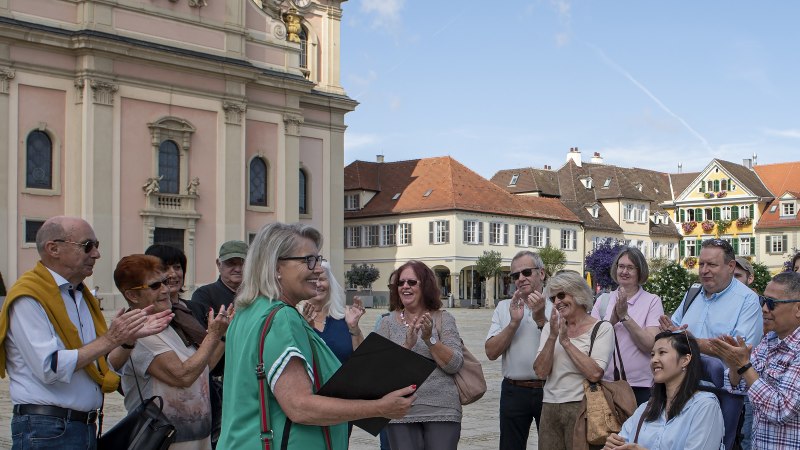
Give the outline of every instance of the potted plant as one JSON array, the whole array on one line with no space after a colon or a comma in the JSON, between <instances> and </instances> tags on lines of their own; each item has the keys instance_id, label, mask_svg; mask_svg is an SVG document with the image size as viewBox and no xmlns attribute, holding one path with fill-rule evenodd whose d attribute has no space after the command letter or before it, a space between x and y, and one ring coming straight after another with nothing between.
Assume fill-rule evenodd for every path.
<instances>
[{"instance_id":1,"label":"potted plant","mask_svg":"<svg viewBox=\"0 0 800 450\"><path fill-rule=\"evenodd\" d=\"M704 192L704 197L707 199L714 198L714 194L710 192L706 192L705 194Z\"/></svg>"},{"instance_id":2,"label":"potted plant","mask_svg":"<svg viewBox=\"0 0 800 450\"><path fill-rule=\"evenodd\" d=\"M718 234L719 235L720 235L724 234L727 229L729 229L732 224L733 223L729 220L717 220L716 223Z\"/></svg>"},{"instance_id":3,"label":"potted plant","mask_svg":"<svg viewBox=\"0 0 800 450\"><path fill-rule=\"evenodd\" d=\"M693 256L688 256L690 257L685 258L685 265L689 268L691 269L692 268L697 264L697 258Z\"/></svg>"},{"instance_id":4,"label":"potted plant","mask_svg":"<svg viewBox=\"0 0 800 450\"><path fill-rule=\"evenodd\" d=\"M685 234L689 234L690 233L695 229L697 225L697 221L688 221L690 222L685 222L682 224L682 228Z\"/></svg>"},{"instance_id":5,"label":"potted plant","mask_svg":"<svg viewBox=\"0 0 800 450\"><path fill-rule=\"evenodd\" d=\"M716 194L717 198L722 198L726 197L727 193L726 191L721 191Z\"/></svg>"},{"instance_id":6,"label":"potted plant","mask_svg":"<svg viewBox=\"0 0 800 450\"><path fill-rule=\"evenodd\" d=\"M714 229L715 225L716 224L712 221L710 220L706 220L702 222L701 226L704 232L708 233L712 231Z\"/></svg>"},{"instance_id":7,"label":"potted plant","mask_svg":"<svg viewBox=\"0 0 800 450\"><path fill-rule=\"evenodd\" d=\"M741 217L737 219L736 224L738 228L742 228L743 227L751 224L753 220L748 217Z\"/></svg>"}]
</instances>

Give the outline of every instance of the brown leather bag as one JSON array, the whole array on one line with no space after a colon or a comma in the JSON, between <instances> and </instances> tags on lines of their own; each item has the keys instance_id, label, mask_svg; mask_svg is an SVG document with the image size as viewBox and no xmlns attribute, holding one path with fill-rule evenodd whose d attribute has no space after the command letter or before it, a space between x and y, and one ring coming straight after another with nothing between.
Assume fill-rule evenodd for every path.
<instances>
[{"instance_id":1,"label":"brown leather bag","mask_svg":"<svg viewBox=\"0 0 800 450\"><path fill-rule=\"evenodd\" d=\"M453 375L454 382L458 390L461 405L465 405L470 404L478 400L484 395L487 390L487 384L482 370L482 366L478 359L466 348L462 338L461 343L461 347L463 358L463 363L462 367L457 373ZM439 311L434 320L439 337L441 340L441 324L443 311Z\"/></svg>"},{"instance_id":2,"label":"brown leather bag","mask_svg":"<svg viewBox=\"0 0 800 450\"><path fill-rule=\"evenodd\" d=\"M585 436L573 435L574 443L584 439L591 445L603 445L610 434L619 432L623 423L632 415L637 406L635 396L632 389L626 380L624 366L619 355L619 346L615 335L615 343L614 362L619 361L620 379L615 381L606 381L592 382L584 380L584 409L578 419L578 424L585 419ZM603 321L598 321L592 331L589 355L590 356L599 326Z\"/></svg>"}]
</instances>

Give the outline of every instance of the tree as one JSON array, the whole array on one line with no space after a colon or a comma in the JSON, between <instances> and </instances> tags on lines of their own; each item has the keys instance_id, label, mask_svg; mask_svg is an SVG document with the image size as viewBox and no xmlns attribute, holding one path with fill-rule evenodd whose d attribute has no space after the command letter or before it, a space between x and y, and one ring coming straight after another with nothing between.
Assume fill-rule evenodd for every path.
<instances>
[{"instance_id":1,"label":"tree","mask_svg":"<svg viewBox=\"0 0 800 450\"><path fill-rule=\"evenodd\" d=\"M564 268L567 260L566 255L563 251L554 247L548 245L539 251L539 255L542 259L547 277L551 276L558 271Z\"/></svg>"},{"instance_id":2,"label":"tree","mask_svg":"<svg viewBox=\"0 0 800 450\"><path fill-rule=\"evenodd\" d=\"M759 263L752 263L754 274L754 280L750 286L753 290L762 295L768 283L772 277L769 270L765 264Z\"/></svg>"},{"instance_id":3,"label":"tree","mask_svg":"<svg viewBox=\"0 0 800 450\"><path fill-rule=\"evenodd\" d=\"M697 274L688 272L683 266L675 262L671 262L662 268L656 271L651 271L648 281L643 285L643 289L648 292L658 295L662 300L665 313L671 315L681 302L685 293L693 283L697 282L698 278Z\"/></svg>"},{"instance_id":4,"label":"tree","mask_svg":"<svg viewBox=\"0 0 800 450\"><path fill-rule=\"evenodd\" d=\"M500 273L502 265L502 258L500 252L492 250L493 251L484 251L482 255L476 260L476 270L480 276L487 278L495 277L496 275Z\"/></svg>"},{"instance_id":5,"label":"tree","mask_svg":"<svg viewBox=\"0 0 800 450\"><path fill-rule=\"evenodd\" d=\"M585 259L585 269L590 272L592 276L592 280L599 286L612 289L616 288L616 284L610 276L610 269L616 256L625 245L618 243L612 244L608 239L598 245L595 249L588 254Z\"/></svg>"},{"instance_id":6,"label":"tree","mask_svg":"<svg viewBox=\"0 0 800 450\"><path fill-rule=\"evenodd\" d=\"M348 284L362 287L371 290L372 283L380 278L380 272L373 264L368 265L364 263L360 265L352 264L351 269L345 273L345 278Z\"/></svg>"}]
</instances>

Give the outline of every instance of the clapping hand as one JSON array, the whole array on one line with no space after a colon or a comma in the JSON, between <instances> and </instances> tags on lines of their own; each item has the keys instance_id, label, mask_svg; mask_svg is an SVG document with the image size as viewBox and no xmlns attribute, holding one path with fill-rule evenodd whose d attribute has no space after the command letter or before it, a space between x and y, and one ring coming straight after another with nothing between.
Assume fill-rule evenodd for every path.
<instances>
[{"instance_id":1,"label":"clapping hand","mask_svg":"<svg viewBox=\"0 0 800 450\"><path fill-rule=\"evenodd\" d=\"M421 329L421 322L422 316L418 316L412 323L407 324L407 331L406 338L404 343L404 347L408 349L412 349L416 344L418 340Z\"/></svg>"},{"instance_id":2,"label":"clapping hand","mask_svg":"<svg viewBox=\"0 0 800 450\"><path fill-rule=\"evenodd\" d=\"M680 326L675 325L669 316L663 314L659 319L659 327L662 332L669 331L673 332L682 330L688 328L688 323Z\"/></svg>"},{"instance_id":3,"label":"clapping hand","mask_svg":"<svg viewBox=\"0 0 800 450\"><path fill-rule=\"evenodd\" d=\"M306 300L302 300L296 305L296 309L300 312L306 322L312 327L314 327L314 323L316 316L317 318L318 313L311 303Z\"/></svg>"},{"instance_id":4,"label":"clapping hand","mask_svg":"<svg viewBox=\"0 0 800 450\"><path fill-rule=\"evenodd\" d=\"M235 313L234 308L226 309L225 305L222 305L216 315L213 310L214 309L209 308L208 321L209 326L208 331L209 334L215 334L220 337L225 335L227 329Z\"/></svg>"},{"instance_id":5,"label":"clapping hand","mask_svg":"<svg viewBox=\"0 0 800 450\"><path fill-rule=\"evenodd\" d=\"M622 286L619 286L617 290L617 298L609 320L613 324L618 323L621 318L625 317L628 313L628 294Z\"/></svg>"},{"instance_id":6,"label":"clapping hand","mask_svg":"<svg viewBox=\"0 0 800 450\"><path fill-rule=\"evenodd\" d=\"M353 300L353 305L346 306L345 315L345 320L349 330L353 331L359 328L359 321L361 317L365 314L365 310L361 299L357 295Z\"/></svg>"},{"instance_id":7,"label":"clapping hand","mask_svg":"<svg viewBox=\"0 0 800 450\"><path fill-rule=\"evenodd\" d=\"M546 320L545 315L545 308L546 300L541 292L535 291L530 293L525 300L525 303L531 311L531 314L534 321L538 323L542 323Z\"/></svg>"},{"instance_id":8,"label":"clapping hand","mask_svg":"<svg viewBox=\"0 0 800 450\"><path fill-rule=\"evenodd\" d=\"M523 295L518 289L513 295L509 305L509 310L511 322L518 324L520 323L524 315L524 304Z\"/></svg>"},{"instance_id":9,"label":"clapping hand","mask_svg":"<svg viewBox=\"0 0 800 450\"><path fill-rule=\"evenodd\" d=\"M726 365L732 370L736 370L745 365L749 362L752 349L752 345L747 344L744 338L740 336L735 338L728 335L719 336L721 337L709 339L709 345L714 353L725 362Z\"/></svg>"}]
</instances>

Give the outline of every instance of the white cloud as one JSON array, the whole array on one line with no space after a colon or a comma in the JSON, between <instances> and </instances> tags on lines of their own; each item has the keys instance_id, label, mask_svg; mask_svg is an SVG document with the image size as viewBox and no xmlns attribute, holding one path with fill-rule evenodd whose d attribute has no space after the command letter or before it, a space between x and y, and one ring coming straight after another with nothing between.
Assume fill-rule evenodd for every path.
<instances>
[{"instance_id":1,"label":"white cloud","mask_svg":"<svg viewBox=\"0 0 800 450\"><path fill-rule=\"evenodd\" d=\"M800 129L788 129L784 130L770 129L765 129L763 133L769 136L785 138L800 139Z\"/></svg>"},{"instance_id":2,"label":"white cloud","mask_svg":"<svg viewBox=\"0 0 800 450\"><path fill-rule=\"evenodd\" d=\"M401 18L401 12L405 4L405 0L362 0L360 10L366 14L373 15L372 28L382 28L386 27L393 28L400 24Z\"/></svg>"}]
</instances>

